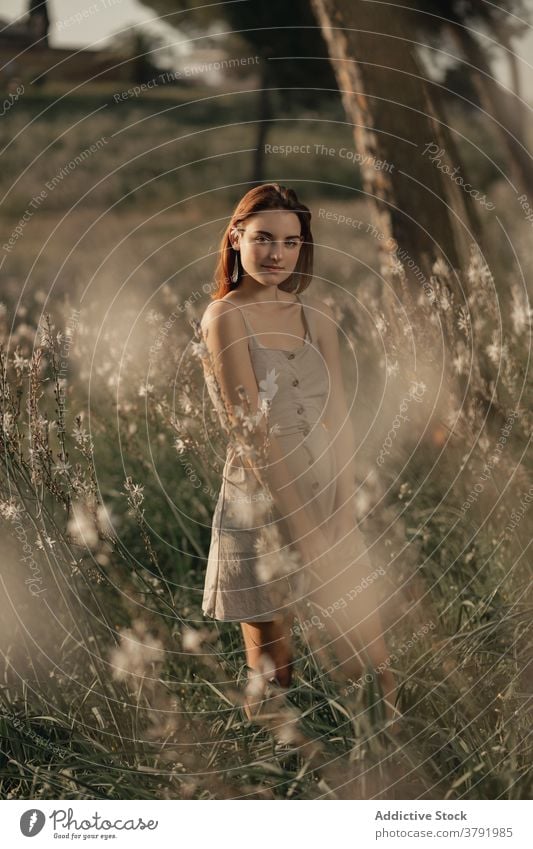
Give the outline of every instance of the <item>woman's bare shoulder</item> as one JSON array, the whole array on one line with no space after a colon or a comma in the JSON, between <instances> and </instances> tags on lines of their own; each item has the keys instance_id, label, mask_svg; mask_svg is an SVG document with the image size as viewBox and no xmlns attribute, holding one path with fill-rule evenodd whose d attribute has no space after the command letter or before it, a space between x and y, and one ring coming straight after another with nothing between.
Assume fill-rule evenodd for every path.
<instances>
[{"instance_id":1,"label":"woman's bare shoulder","mask_svg":"<svg viewBox=\"0 0 533 849\"><path fill-rule=\"evenodd\" d=\"M205 309L200 322L204 334L213 321L221 328L228 326L237 326L238 319L234 317L239 312L236 306L228 296L223 296L225 297L212 300Z\"/></svg>"}]
</instances>

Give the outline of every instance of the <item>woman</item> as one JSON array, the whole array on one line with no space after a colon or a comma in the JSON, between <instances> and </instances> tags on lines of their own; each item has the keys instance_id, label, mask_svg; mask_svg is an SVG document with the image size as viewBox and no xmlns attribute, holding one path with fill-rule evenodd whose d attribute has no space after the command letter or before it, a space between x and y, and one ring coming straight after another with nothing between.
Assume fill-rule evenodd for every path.
<instances>
[{"instance_id":1,"label":"woman","mask_svg":"<svg viewBox=\"0 0 533 849\"><path fill-rule=\"evenodd\" d=\"M324 635L344 677L359 678L366 664L379 668L387 718L393 715L394 684L372 588L361 590L356 581L367 577L372 568L356 525L353 500L355 488L353 435L345 399L336 326L331 309L316 299L298 297L312 281L313 241L310 227L311 213L292 190L275 183L255 186L240 201L223 236L215 278L218 288L200 321L205 344L203 363L207 387L225 429L230 436L220 493L215 507L203 602L203 614L219 620L240 621L249 669L270 671L281 687L290 686L293 659L290 635L295 613L308 624L302 629L308 642L325 656ZM254 705L247 703L246 712L251 719Z\"/></svg>"}]
</instances>

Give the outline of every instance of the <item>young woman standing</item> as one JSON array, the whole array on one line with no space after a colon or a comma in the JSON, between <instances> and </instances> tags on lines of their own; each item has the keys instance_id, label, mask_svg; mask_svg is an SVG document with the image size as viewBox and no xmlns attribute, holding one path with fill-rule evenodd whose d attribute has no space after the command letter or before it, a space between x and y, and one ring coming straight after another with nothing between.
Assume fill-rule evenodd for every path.
<instances>
[{"instance_id":1,"label":"young woman standing","mask_svg":"<svg viewBox=\"0 0 533 849\"><path fill-rule=\"evenodd\" d=\"M324 631L343 676L355 680L368 665L378 670L387 716L392 718L395 687L373 591L353 589L372 569L354 516L354 440L344 392L337 330L332 312L322 301L298 295L311 284L313 260L311 213L292 190L275 183L256 186L240 200L222 239L215 277L217 289L200 322L207 352L203 360L207 388L223 425L230 436L219 497L214 512L203 602L203 614L216 619L241 622L248 667L255 671L270 663L273 677L283 688L291 684L293 656L290 634L296 606L308 612L311 629ZM246 705L247 716L253 716L253 705Z\"/></svg>"}]
</instances>

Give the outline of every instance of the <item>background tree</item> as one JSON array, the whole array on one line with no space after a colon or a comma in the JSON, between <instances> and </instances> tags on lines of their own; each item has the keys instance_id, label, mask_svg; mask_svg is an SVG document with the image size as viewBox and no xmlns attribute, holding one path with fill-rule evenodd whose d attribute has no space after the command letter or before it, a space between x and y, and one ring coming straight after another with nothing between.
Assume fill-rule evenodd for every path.
<instances>
[{"instance_id":1,"label":"background tree","mask_svg":"<svg viewBox=\"0 0 533 849\"><path fill-rule=\"evenodd\" d=\"M507 154L508 168L516 187L533 197L533 161L528 148L527 132L530 122L528 113L521 98L520 79L513 41L526 33L530 25L531 11L525 7L523 0L504 0L496 5L478 0L412 0L409 4L414 11L413 22L417 29L434 44L441 46L446 37L450 38L459 49L465 62L461 66L462 73L467 73L476 92L481 107L492 120L489 126L496 135L502 148ZM513 91L507 91L496 79L492 68L491 49L486 47L487 40L479 37L478 30L485 30L504 51L509 67Z\"/></svg>"},{"instance_id":2,"label":"background tree","mask_svg":"<svg viewBox=\"0 0 533 849\"><path fill-rule=\"evenodd\" d=\"M28 5L28 25L36 46L43 47L48 47L48 34L50 23L47 0L29 0Z\"/></svg>"},{"instance_id":3,"label":"background tree","mask_svg":"<svg viewBox=\"0 0 533 849\"><path fill-rule=\"evenodd\" d=\"M264 147L274 115L274 100L281 108L312 109L318 112L331 107L332 97L338 98L336 77L329 63L327 47L308 0L268 0L251 0L245 3L227 3L216 6L206 6L203 0L143 0L143 4L153 9L160 15L171 15L165 21L194 36L202 35L212 39L218 28L227 49L233 44L235 50L260 56L260 81L256 105L257 133L251 180L261 182L264 178Z\"/></svg>"},{"instance_id":4,"label":"background tree","mask_svg":"<svg viewBox=\"0 0 533 849\"><path fill-rule=\"evenodd\" d=\"M311 0L327 42L347 115L354 127L355 144L364 161L362 171L365 190L372 201L380 230L396 241L429 277L435 257L442 255L454 269L466 265L471 237L476 228L463 191L437 168L423 152L430 142L447 151L445 125L439 120L438 106L432 97L415 50L412 22L403 8L357 0L348 4L342 0ZM372 165L384 159L394 167L389 170ZM452 169L457 166L445 152L442 162Z\"/></svg>"}]
</instances>

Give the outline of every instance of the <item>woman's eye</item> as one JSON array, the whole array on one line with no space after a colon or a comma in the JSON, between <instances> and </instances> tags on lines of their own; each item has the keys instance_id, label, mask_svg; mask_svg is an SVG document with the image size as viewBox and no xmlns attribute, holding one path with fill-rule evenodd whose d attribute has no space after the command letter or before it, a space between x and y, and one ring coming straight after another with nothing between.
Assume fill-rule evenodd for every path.
<instances>
[{"instance_id":1,"label":"woman's eye","mask_svg":"<svg viewBox=\"0 0 533 849\"><path fill-rule=\"evenodd\" d=\"M286 247L292 248L296 247L299 243L299 241L297 240L291 240L285 243ZM270 241L270 240L263 236L256 236L254 240L256 242L261 242Z\"/></svg>"}]
</instances>

